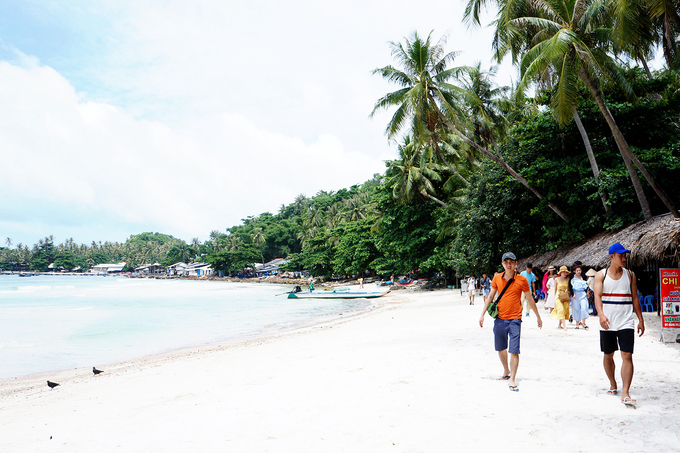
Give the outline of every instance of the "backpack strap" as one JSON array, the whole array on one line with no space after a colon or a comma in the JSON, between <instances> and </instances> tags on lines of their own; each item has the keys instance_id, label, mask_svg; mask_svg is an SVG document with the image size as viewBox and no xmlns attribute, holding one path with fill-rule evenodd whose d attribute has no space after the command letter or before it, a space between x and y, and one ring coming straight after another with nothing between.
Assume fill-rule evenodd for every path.
<instances>
[{"instance_id":1,"label":"backpack strap","mask_svg":"<svg viewBox=\"0 0 680 453\"><path fill-rule=\"evenodd\" d=\"M499 303L502 298L504 294L508 288L514 281L514 277L515 279L514 275L508 282L503 289L498 297L495 302L498 303Z\"/></svg>"}]
</instances>

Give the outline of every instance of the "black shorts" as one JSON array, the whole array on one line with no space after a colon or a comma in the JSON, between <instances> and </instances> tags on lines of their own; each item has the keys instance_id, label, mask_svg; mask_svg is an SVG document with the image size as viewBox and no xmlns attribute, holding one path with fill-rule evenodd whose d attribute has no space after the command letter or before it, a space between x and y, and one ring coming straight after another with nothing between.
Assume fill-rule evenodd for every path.
<instances>
[{"instance_id":1,"label":"black shorts","mask_svg":"<svg viewBox=\"0 0 680 453\"><path fill-rule=\"evenodd\" d=\"M606 354L611 354L620 349L623 352L633 353L634 345L634 329L625 329L618 331L610 331L600 330L600 341L601 351Z\"/></svg>"}]
</instances>

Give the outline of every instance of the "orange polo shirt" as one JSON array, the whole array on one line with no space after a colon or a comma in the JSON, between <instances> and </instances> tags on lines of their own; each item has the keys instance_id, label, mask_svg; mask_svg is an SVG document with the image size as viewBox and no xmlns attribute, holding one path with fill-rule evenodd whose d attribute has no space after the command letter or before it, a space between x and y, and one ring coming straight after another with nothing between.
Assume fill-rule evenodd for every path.
<instances>
[{"instance_id":1,"label":"orange polo shirt","mask_svg":"<svg viewBox=\"0 0 680 453\"><path fill-rule=\"evenodd\" d=\"M518 319L522 319L522 309L521 294L529 291L529 285L526 278L515 272L515 278L512 284L507 290L498 304L499 313L498 318L505 320ZM495 275L492 281L492 286L497 292L495 297L497 298L501 291L505 288L507 281L504 277L504 272Z\"/></svg>"}]
</instances>

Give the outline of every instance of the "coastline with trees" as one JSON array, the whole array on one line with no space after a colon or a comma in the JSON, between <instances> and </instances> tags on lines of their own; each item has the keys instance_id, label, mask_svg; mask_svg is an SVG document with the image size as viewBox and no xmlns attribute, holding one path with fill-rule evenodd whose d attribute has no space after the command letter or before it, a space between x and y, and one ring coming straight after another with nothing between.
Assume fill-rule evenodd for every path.
<instances>
[{"instance_id":1,"label":"coastline with trees","mask_svg":"<svg viewBox=\"0 0 680 453\"><path fill-rule=\"evenodd\" d=\"M288 269L320 276L373 274L384 277L418 271L425 275L449 276L487 271L506 249L521 257L545 252L666 213L677 218L678 191L671 191L680 176L680 58L677 52L680 22L677 10L634 4L626 11L622 2L570 1L515 2L470 0L463 20L470 26L479 26L482 9L496 7L494 51L497 62L509 57L517 66L520 81L514 86L498 86L494 80L496 67L454 66L458 51L449 49L445 37L413 35L389 44L393 63L373 70L389 84L388 93L376 101L371 117L388 110L385 135L397 147L397 158L385 162L385 172L361 184L336 191L321 190L311 198L301 194L274 214L267 212L242 219L242 224L211 232L208 241L186 241L164 234L143 232L121 243L104 241L77 245L71 238L58 245L50 235L31 246L13 243L10 237L0 249L0 268L44 271L49 267L86 269L104 262L126 262L126 272L141 264L204 261L228 275L274 258L289 257ZM653 72L647 63L660 45L665 67Z\"/></svg>"}]
</instances>

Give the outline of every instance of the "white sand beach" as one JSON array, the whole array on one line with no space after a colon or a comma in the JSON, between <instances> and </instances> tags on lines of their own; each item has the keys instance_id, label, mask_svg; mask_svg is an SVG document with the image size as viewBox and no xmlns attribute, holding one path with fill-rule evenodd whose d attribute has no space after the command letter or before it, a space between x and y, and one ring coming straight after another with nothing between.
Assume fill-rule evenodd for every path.
<instances>
[{"instance_id":1,"label":"white sand beach","mask_svg":"<svg viewBox=\"0 0 680 453\"><path fill-rule=\"evenodd\" d=\"M94 364L106 372L95 377L89 368L0 381L0 452L70 452L99 451L149 452L192 451L271 452L448 452L456 451L591 452L667 452L680 450L680 431L676 417L680 414L680 344L660 344L657 314L645 314L648 332L636 340L635 373L631 393L638 401L637 409L625 407L616 396L607 395L596 318L590 318L590 331L578 330L559 331L543 310L544 329L539 330L533 315L523 324L518 393L509 392L506 382L497 380L503 372L493 347L492 320L487 317L483 330L478 326L482 297L473 307L455 289L430 292L395 291L381 300L383 306L360 316L255 340L191 350L115 365ZM46 387L46 379L62 384L52 391Z\"/></svg>"}]
</instances>

